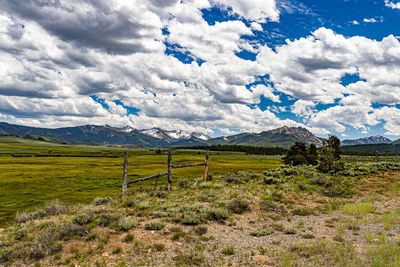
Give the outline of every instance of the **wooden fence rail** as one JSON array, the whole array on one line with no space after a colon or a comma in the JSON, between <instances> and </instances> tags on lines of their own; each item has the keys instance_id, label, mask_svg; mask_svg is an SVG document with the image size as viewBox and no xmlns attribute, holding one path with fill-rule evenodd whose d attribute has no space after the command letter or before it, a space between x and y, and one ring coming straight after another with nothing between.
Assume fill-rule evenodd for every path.
<instances>
[{"instance_id":1,"label":"wooden fence rail","mask_svg":"<svg viewBox=\"0 0 400 267\"><path fill-rule=\"evenodd\" d=\"M124 152L124 163L123 176L122 191L123 195L127 195L127 186L130 184L136 183L156 178L158 183L158 178L164 176L168 176L168 190L171 190L172 178L172 169L183 168L190 167L205 166L204 181L208 181L208 166L209 156L209 152L207 149L205 156L205 162L201 163L189 164L176 165L172 165L172 153L170 149L168 152L168 156L167 167L168 171L166 172L160 173L150 176L133 180L128 181L127 179L128 171L128 152Z\"/></svg>"}]
</instances>

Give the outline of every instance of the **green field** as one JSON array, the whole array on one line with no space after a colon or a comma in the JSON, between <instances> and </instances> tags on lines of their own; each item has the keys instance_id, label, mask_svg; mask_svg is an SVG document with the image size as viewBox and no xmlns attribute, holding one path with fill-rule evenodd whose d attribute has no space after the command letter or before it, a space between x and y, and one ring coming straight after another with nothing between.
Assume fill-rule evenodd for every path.
<instances>
[{"instance_id":1,"label":"green field","mask_svg":"<svg viewBox=\"0 0 400 267\"><path fill-rule=\"evenodd\" d=\"M123 157L123 149L118 147L73 146L48 143L12 137L0 137L0 225L4 225L12 219L16 211L32 209L52 200L57 199L67 203L88 203L98 196L114 196L120 194L121 188ZM281 166L280 157L274 156L256 156L237 153L212 152L210 155L209 172L216 176L236 171L250 171L259 172L265 169ZM166 171L167 154L157 155L154 150L129 150L129 180ZM193 162L202 162L205 154L199 151L177 150L173 152L173 164L181 164ZM193 167L173 170L173 187L179 179L198 179L203 176L204 167ZM147 181L133 186L148 186L153 185L155 181ZM165 177L159 180L159 184L166 184Z\"/></svg>"}]
</instances>

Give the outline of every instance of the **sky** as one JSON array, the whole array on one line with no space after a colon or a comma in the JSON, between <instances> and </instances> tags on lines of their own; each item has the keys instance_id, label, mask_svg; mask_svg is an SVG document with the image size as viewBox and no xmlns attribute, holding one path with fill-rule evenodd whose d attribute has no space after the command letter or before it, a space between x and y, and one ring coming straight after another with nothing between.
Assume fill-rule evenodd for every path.
<instances>
[{"instance_id":1,"label":"sky","mask_svg":"<svg viewBox=\"0 0 400 267\"><path fill-rule=\"evenodd\" d=\"M140 129L159 127L168 130L181 130L202 132L212 136L230 135L243 132L259 132L283 126L305 127L318 136L336 135L342 139L351 139L375 135L383 135L394 140L400 136L400 1L382 0L136 0L129 1L119 0L0 0L0 121L31 126L52 128L90 124L134 127Z\"/></svg>"}]
</instances>

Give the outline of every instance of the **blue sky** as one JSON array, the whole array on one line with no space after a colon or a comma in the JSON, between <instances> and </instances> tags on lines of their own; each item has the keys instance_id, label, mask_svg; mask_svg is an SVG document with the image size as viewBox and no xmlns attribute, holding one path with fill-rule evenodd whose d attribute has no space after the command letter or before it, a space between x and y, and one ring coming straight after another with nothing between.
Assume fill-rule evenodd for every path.
<instances>
[{"instance_id":1,"label":"blue sky","mask_svg":"<svg viewBox=\"0 0 400 267\"><path fill-rule=\"evenodd\" d=\"M46 127L55 127L91 124L127 125L139 129L156 127L203 132L213 136L226 135L249 131L258 132L286 125L306 127L319 136L334 134L343 139L377 135L384 135L392 139L400 138L400 45L399 40L400 2L387 0L334 0L330 1L246 0L169 0L164 2L139 0L129 2L117 0L86 3L77 0L42 3L38 0L30 0L23 3L11 1L0 2L0 61L5 68L0 68L0 121Z\"/></svg>"}]
</instances>

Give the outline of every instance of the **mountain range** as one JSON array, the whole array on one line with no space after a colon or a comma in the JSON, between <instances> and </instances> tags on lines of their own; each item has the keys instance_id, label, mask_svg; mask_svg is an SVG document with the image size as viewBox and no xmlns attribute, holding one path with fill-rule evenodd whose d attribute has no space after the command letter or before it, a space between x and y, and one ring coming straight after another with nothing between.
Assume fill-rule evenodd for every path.
<instances>
[{"instance_id":1,"label":"mountain range","mask_svg":"<svg viewBox=\"0 0 400 267\"><path fill-rule=\"evenodd\" d=\"M357 145L376 144L389 144L393 143L393 141L385 137L381 136L370 136L372 137L368 137L352 140L343 140L341 143L341 145L346 146L353 145Z\"/></svg>"},{"instance_id":2,"label":"mountain range","mask_svg":"<svg viewBox=\"0 0 400 267\"><path fill-rule=\"evenodd\" d=\"M140 130L128 126L120 128L107 125L100 126L94 125L88 125L73 127L55 128L57 129L31 127L0 122L0 135L33 136L39 136L53 138L57 139L61 142L76 144L114 144L123 145L178 147L187 146L228 145L238 145L288 148L297 141L303 142L307 144L313 143L322 147L324 139L317 137L305 128L299 127L283 127L258 133L243 133L230 136L213 138L202 133L177 130L170 131L159 128L155 128ZM375 136L354 140L344 140L342 145L372 144L391 143L391 140L381 136Z\"/></svg>"}]
</instances>

